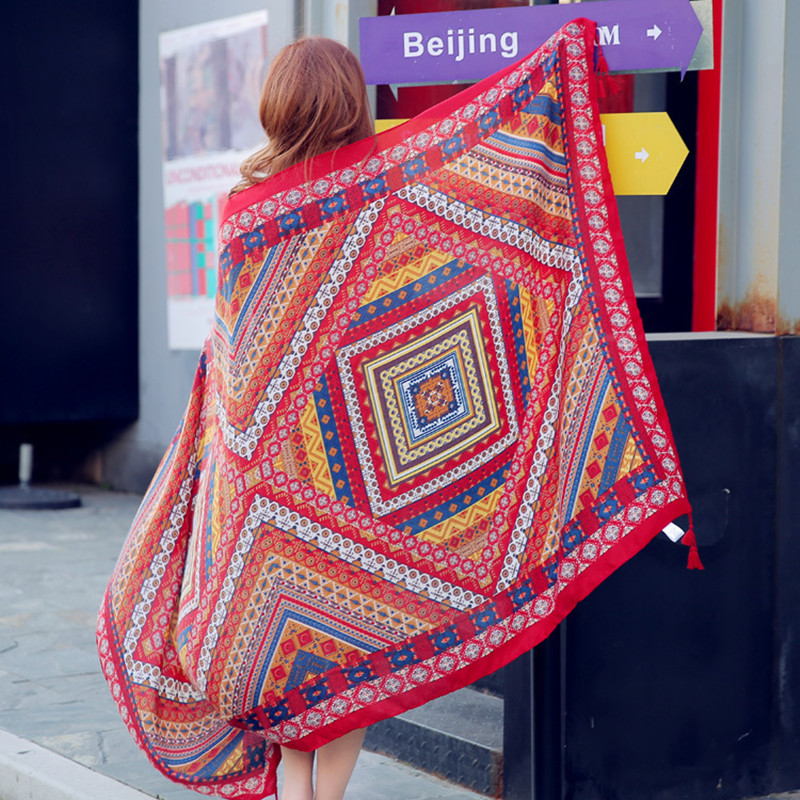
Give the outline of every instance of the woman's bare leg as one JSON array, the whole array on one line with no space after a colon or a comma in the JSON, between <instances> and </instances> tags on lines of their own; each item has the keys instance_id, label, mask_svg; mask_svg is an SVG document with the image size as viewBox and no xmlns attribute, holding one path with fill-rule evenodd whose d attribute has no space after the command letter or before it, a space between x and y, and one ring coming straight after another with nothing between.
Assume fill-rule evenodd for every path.
<instances>
[{"instance_id":1,"label":"woman's bare leg","mask_svg":"<svg viewBox=\"0 0 800 800\"><path fill-rule=\"evenodd\" d=\"M314 759L314 752L305 752L281 746L281 759L283 766L283 785L281 793L281 800L313 800L314 795L312 780L312 771Z\"/></svg>"},{"instance_id":2,"label":"woman's bare leg","mask_svg":"<svg viewBox=\"0 0 800 800\"><path fill-rule=\"evenodd\" d=\"M317 750L316 791L313 800L343 800L345 790L354 768L365 736L365 729L358 729L336 739L324 745Z\"/></svg>"}]
</instances>

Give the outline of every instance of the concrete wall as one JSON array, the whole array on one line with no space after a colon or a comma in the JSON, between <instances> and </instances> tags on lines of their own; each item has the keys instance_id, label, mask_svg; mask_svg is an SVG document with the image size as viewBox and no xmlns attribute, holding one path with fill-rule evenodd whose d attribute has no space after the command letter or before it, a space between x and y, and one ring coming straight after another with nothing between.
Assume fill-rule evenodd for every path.
<instances>
[{"instance_id":1,"label":"concrete wall","mask_svg":"<svg viewBox=\"0 0 800 800\"><path fill-rule=\"evenodd\" d=\"M295 38L296 15L294 5L290 0L174 0L168 3L156 0L140 0L140 74L139 117L140 121L139 214L140 267L139 300L140 418L119 439L104 451L101 470L104 481L118 488L142 491L147 485L183 413L200 351L170 351L167 337L166 253L162 190L160 83L158 65L158 37L161 32L266 8L268 12L268 47L271 54Z\"/></svg>"}]
</instances>

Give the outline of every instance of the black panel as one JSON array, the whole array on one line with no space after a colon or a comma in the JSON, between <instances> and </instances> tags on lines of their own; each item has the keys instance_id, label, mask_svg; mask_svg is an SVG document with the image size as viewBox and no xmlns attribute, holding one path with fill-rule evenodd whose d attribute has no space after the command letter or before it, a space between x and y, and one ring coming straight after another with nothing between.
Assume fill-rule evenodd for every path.
<instances>
[{"instance_id":1,"label":"black panel","mask_svg":"<svg viewBox=\"0 0 800 800\"><path fill-rule=\"evenodd\" d=\"M776 791L787 787L800 788L800 517L798 513L798 496L800 492L800 337L787 337L780 340L781 422L779 429L779 484L777 558L776 563L776 606L775 629L776 633L774 674L775 686L775 749L773 767Z\"/></svg>"},{"instance_id":2,"label":"black panel","mask_svg":"<svg viewBox=\"0 0 800 800\"><path fill-rule=\"evenodd\" d=\"M651 347L695 510L695 528L706 571L686 571L686 550L661 536L596 590L567 621L567 794L571 800L635 800L646 798L741 798L770 791L769 754L771 736L773 575L775 530L777 339L658 342Z\"/></svg>"},{"instance_id":3,"label":"black panel","mask_svg":"<svg viewBox=\"0 0 800 800\"><path fill-rule=\"evenodd\" d=\"M0 334L8 350L0 394L0 425L134 420L138 410L137 337L138 203L138 3L89 2L69 3L34 0L11 6L3 53L6 163L3 286L0 304Z\"/></svg>"},{"instance_id":4,"label":"black panel","mask_svg":"<svg viewBox=\"0 0 800 800\"><path fill-rule=\"evenodd\" d=\"M503 773L503 800L530 800L533 796L534 771L533 748L533 728L535 723L533 711L533 664L534 650L521 655L504 668L506 683L504 690ZM555 723L560 725L558 717Z\"/></svg>"}]
</instances>

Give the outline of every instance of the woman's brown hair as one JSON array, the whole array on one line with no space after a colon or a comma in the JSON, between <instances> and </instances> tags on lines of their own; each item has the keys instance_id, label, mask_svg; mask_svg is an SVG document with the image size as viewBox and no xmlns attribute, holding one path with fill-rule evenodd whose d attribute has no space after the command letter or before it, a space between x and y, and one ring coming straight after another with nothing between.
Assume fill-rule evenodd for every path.
<instances>
[{"instance_id":1,"label":"woman's brown hair","mask_svg":"<svg viewBox=\"0 0 800 800\"><path fill-rule=\"evenodd\" d=\"M313 36L303 38L281 50L272 63L263 86L260 104L260 119L268 140L267 144L244 161L241 166L242 180L231 190L232 194L259 183L269 176L302 161L373 135L374 125L368 103L363 72L357 59L346 47L328 38Z\"/></svg>"}]
</instances>

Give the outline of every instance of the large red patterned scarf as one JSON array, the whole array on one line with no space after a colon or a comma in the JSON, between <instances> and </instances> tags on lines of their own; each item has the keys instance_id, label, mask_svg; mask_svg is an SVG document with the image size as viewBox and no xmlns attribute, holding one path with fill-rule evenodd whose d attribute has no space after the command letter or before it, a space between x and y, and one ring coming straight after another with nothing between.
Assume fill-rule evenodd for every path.
<instances>
[{"instance_id":1,"label":"large red patterned scarf","mask_svg":"<svg viewBox=\"0 0 800 800\"><path fill-rule=\"evenodd\" d=\"M97 633L103 667L129 729L160 771L205 793L252 799L274 790L278 742L306 749L470 683L540 642L583 597L688 506L675 450L637 314L604 153L597 104L594 25L572 22L530 57L405 125L312 164L301 165L234 197L224 220L216 325L205 348L184 420L141 506L104 600Z\"/></svg>"}]
</instances>

